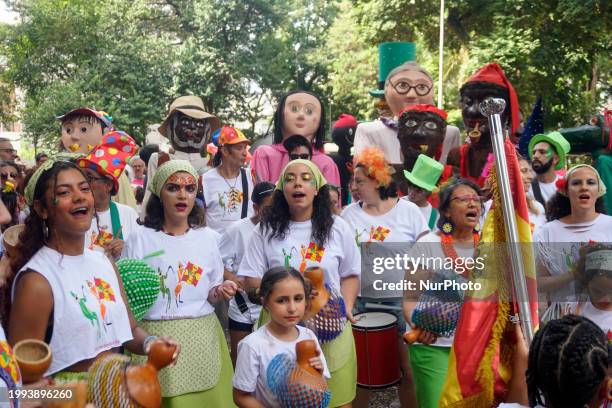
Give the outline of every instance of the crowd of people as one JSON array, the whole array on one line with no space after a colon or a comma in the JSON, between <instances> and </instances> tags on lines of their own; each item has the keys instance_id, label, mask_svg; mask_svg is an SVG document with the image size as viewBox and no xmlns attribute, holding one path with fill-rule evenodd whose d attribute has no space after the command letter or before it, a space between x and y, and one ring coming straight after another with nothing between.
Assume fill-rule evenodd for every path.
<instances>
[{"instance_id":1,"label":"crowd of people","mask_svg":"<svg viewBox=\"0 0 612 408\"><path fill-rule=\"evenodd\" d=\"M453 335L422 327L417 316L424 302L408 290L377 290L375 281L399 282L409 275L404 268L391 268L378 275L371 266L372 253L394 256L389 243L407 253L416 242L433 258L473 258L477 252L482 228L494 200L492 132L476 105L489 96L507 100L501 122L511 138L519 134L518 96L498 64L490 63L478 70L461 89L461 108L468 138L463 143L459 128L446 124L447 112L434 106L432 76L416 62L402 60L388 68L378 91L380 119L363 123L344 113L330 131L339 151L327 155L324 105L318 95L297 89L281 97L274 115L273 143L251 149L251 142L238 128L222 125L196 95L176 98L159 130L170 142L170 152L153 145L138 146L127 133L114 129L110 115L79 106L59 118L61 153L36 155L36 166L28 170L15 162L16 152L8 140L0 140L0 222L3 232L18 225L22 229L14 253L5 250L0 266L3 286L2 341L11 345L25 339L39 339L49 344L54 360L44 376L60 383L86 379L95 360L109 353L128 353L140 363L156 341L177 347L172 366L159 372L163 407L286 407L293 406L368 407L374 385L357 381L360 364L353 329L368 312L390 313L397 328L392 347L400 369L395 407L439 407L449 367ZM570 144L559 131L532 137L526 157L516 154L513 163L520 172L535 246L542 322L531 345L525 344L517 324L512 375L503 393L494 397L499 406L596 407L612 397L612 222L602 201L607 189L596 169L584 163L567 169ZM116 264L125 259L141 260L154 270L160 285L142 317L136 320L129 289ZM279 356L324 378L323 389L290 393ZM411 272L422 279L470 280L470 271L445 267ZM295 350L304 339L315 342L314 354L303 361ZM19 373L2 376L9 388L20 385ZM414 331L415 342L407 346L402 335ZM365 354L374 364L379 349Z\"/></svg>"}]
</instances>

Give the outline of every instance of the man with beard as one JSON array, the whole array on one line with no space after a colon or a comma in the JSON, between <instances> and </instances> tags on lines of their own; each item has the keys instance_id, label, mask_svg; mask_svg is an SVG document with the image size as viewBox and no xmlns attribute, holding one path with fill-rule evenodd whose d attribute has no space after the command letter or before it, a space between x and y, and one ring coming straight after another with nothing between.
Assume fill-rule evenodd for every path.
<instances>
[{"instance_id":1,"label":"man with beard","mask_svg":"<svg viewBox=\"0 0 612 408\"><path fill-rule=\"evenodd\" d=\"M204 104L200 97L189 95L180 97L173 101L169 109L168 115L159 127L159 132L170 140L174 152L170 154L156 152L151 155L147 165L147 180L152 180L157 170L158 166L171 159L188 160L201 175L209 169L208 160L199 153L209 141L211 136L220 126L220 120L215 116L205 111ZM146 208L151 192L146 190L142 206L144 210L140 217L144 219Z\"/></svg>"},{"instance_id":2,"label":"man with beard","mask_svg":"<svg viewBox=\"0 0 612 408\"><path fill-rule=\"evenodd\" d=\"M505 99L506 103L505 109L501 116L502 127L510 126L510 135L514 134L519 126L519 107L517 94L502 69L496 62L486 64L470 77L460 90L463 121L468 132L469 142L450 152L448 158L448 163L458 168L462 178L466 178L483 187L494 160L490 130L487 117L481 114L479 107L480 103L489 97Z\"/></svg>"},{"instance_id":3,"label":"man with beard","mask_svg":"<svg viewBox=\"0 0 612 408\"><path fill-rule=\"evenodd\" d=\"M566 156L569 152L571 147L568 141L558 132L550 132L552 133L535 135L530 141L528 150L532 161L532 167L537 177L532 181L529 193L545 207L548 200L556 191L556 187L555 183L560 176L555 171L564 168L566 161Z\"/></svg>"},{"instance_id":4,"label":"man with beard","mask_svg":"<svg viewBox=\"0 0 612 408\"><path fill-rule=\"evenodd\" d=\"M438 108L433 105L425 104L419 104L410 106L402 111L399 116L398 127L398 138L400 145L402 155L404 160L403 165L404 171L411 172L419 155L423 154L438 161L440 160L442 148L447 126L446 122L447 114L444 110ZM452 166L445 166L441 179L443 183L452 173ZM408 194L405 181L400 184L400 188L404 194Z\"/></svg>"}]
</instances>

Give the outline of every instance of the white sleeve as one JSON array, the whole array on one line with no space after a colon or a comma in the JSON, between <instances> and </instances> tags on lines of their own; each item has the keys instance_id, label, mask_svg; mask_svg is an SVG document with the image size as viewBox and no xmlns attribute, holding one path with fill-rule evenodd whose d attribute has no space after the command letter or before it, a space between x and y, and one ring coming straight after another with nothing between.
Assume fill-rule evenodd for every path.
<instances>
[{"instance_id":1,"label":"white sleeve","mask_svg":"<svg viewBox=\"0 0 612 408\"><path fill-rule=\"evenodd\" d=\"M213 249L214 258L213 262L214 266L210 273L211 288L220 285L223 281L224 271L224 267L222 259L217 247L216 251ZM213 237L217 243L216 237Z\"/></svg>"},{"instance_id":2,"label":"white sleeve","mask_svg":"<svg viewBox=\"0 0 612 408\"><path fill-rule=\"evenodd\" d=\"M354 156L359 155L363 149L373 144L370 139L369 134L365 131L363 126L358 125L356 129L354 141Z\"/></svg>"},{"instance_id":3,"label":"white sleeve","mask_svg":"<svg viewBox=\"0 0 612 408\"><path fill-rule=\"evenodd\" d=\"M257 225L251 237L247 248L238 270L238 275L243 276L259 278L263 277L264 273L268 268L268 263L266 259L264 247L267 239L262 232L262 225Z\"/></svg>"},{"instance_id":4,"label":"white sleeve","mask_svg":"<svg viewBox=\"0 0 612 408\"><path fill-rule=\"evenodd\" d=\"M414 228L415 236L415 240L429 231L428 220L426 220L421 211L413 204L411 217Z\"/></svg>"},{"instance_id":5,"label":"white sleeve","mask_svg":"<svg viewBox=\"0 0 612 408\"><path fill-rule=\"evenodd\" d=\"M361 255L359 250L355 243L351 229L348 223L339 217L335 217L334 223L339 225L337 231L339 236L335 237L334 238L341 247L344 256L340 262L338 270L339 277L343 278L351 276L355 276L360 277L361 273Z\"/></svg>"},{"instance_id":6,"label":"white sleeve","mask_svg":"<svg viewBox=\"0 0 612 408\"><path fill-rule=\"evenodd\" d=\"M233 265L233 260L235 257L235 251L233 241L230 235L233 231L233 229L226 229L221 236L219 244L219 248L222 260L225 268L236 273L237 265Z\"/></svg>"},{"instance_id":7,"label":"white sleeve","mask_svg":"<svg viewBox=\"0 0 612 408\"><path fill-rule=\"evenodd\" d=\"M142 259L143 256L138 249L138 235L144 232L142 226L136 226L136 228L131 232L129 236L124 242L122 253L120 258L137 259Z\"/></svg>"},{"instance_id":8,"label":"white sleeve","mask_svg":"<svg viewBox=\"0 0 612 408\"><path fill-rule=\"evenodd\" d=\"M255 349L247 342L243 340L238 345L236 365L232 383L234 388L242 391L251 393L255 392L260 369L259 366L260 362Z\"/></svg>"}]
</instances>

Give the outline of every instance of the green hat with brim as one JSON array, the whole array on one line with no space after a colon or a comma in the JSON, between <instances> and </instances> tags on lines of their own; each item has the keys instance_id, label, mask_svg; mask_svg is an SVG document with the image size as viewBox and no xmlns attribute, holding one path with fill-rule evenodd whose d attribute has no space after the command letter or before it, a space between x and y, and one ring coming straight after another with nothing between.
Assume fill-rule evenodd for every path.
<instances>
[{"instance_id":1,"label":"green hat with brim","mask_svg":"<svg viewBox=\"0 0 612 408\"><path fill-rule=\"evenodd\" d=\"M528 148L528 153L531 160L533 156L533 148L537 143L541 142L545 142L550 144L554 148L556 152L559 157L559 161L555 168L557 170L564 168L566 161L566 155L570 152L571 148L570 144L561 133L556 131L548 134L540 134L536 135L531 139Z\"/></svg>"},{"instance_id":2,"label":"green hat with brim","mask_svg":"<svg viewBox=\"0 0 612 408\"><path fill-rule=\"evenodd\" d=\"M416 44L412 42L387 42L379 44L379 66L378 89L369 91L369 94L374 97L381 98L384 96L384 87L387 76L393 69L408 61L415 61L416 53Z\"/></svg>"},{"instance_id":3,"label":"green hat with brim","mask_svg":"<svg viewBox=\"0 0 612 408\"><path fill-rule=\"evenodd\" d=\"M411 172L404 170L404 175L407 180L413 184L427 191L431 192L435 189L439 179L445 167L439 162L424 154L420 154L417 159Z\"/></svg>"}]
</instances>

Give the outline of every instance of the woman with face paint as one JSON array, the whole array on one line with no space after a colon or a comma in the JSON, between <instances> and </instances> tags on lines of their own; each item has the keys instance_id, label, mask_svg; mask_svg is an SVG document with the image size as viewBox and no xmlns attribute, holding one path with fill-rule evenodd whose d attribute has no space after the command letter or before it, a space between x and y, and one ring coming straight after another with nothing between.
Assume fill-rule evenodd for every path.
<instances>
[{"instance_id":1,"label":"woman with face paint","mask_svg":"<svg viewBox=\"0 0 612 408\"><path fill-rule=\"evenodd\" d=\"M567 172L566 177L557 181L557 191L547 204L547 218L549 222L539 228L534 237L534 241L538 243L537 247L538 287L548 293L550 302L555 302L550 310L552 317L556 317L560 301L575 301L574 286L575 277L572 268L579 260L579 248L587 242L597 242L608 243L612 242L612 217L606 215L602 196L606 193L606 188L596 170L588 165L582 164L574 167Z\"/></svg>"},{"instance_id":2,"label":"woman with face paint","mask_svg":"<svg viewBox=\"0 0 612 408\"><path fill-rule=\"evenodd\" d=\"M155 303L143 318L142 325L155 335L174 335L183 345L183 356L176 366L168 369L160 377L164 407L233 406L231 380L233 372L225 338L212 305L222 299L229 299L235 294L236 283L227 281L223 283L223 264L218 248L218 234L204 226L204 211L195 204L198 174L189 162L181 160L172 160L160 165L149 185L152 196L148 203L144 225L139 227L125 243L124 254L127 258L143 259L159 273L161 290Z\"/></svg>"},{"instance_id":3,"label":"woman with face paint","mask_svg":"<svg viewBox=\"0 0 612 408\"><path fill-rule=\"evenodd\" d=\"M360 266L360 255L355 245L350 227L344 220L332 214L327 183L318 167L309 161L298 159L290 162L283 170L276 186L271 205L265 212L260 225L256 228L240 266L238 274L246 277L247 286L258 289L264 272L271 268L279 266L293 267L304 273L308 267L321 267L324 271L325 290L339 303L344 302L345 311L334 316L335 322L341 329L323 338L320 332L316 331L331 373L329 388L332 394L331 407L350 405L355 396L356 388L356 354L350 322L354 322L352 311L359 288ZM267 319L262 315L262 321Z\"/></svg>"},{"instance_id":4,"label":"woman with face paint","mask_svg":"<svg viewBox=\"0 0 612 408\"><path fill-rule=\"evenodd\" d=\"M11 345L23 339L39 339L49 343L54 359L45 375L52 375L58 382L87 378L87 371L98 356L108 352L117 352L122 345L132 353L143 355L147 353L154 339L138 326L127 304L123 286L114 266L103 254L84 249L84 239L94 214L93 197L90 186L83 172L72 163L50 160L38 168L31 177L25 190L26 199L32 210L25 223L25 228L15 252L20 255L12 259L12 268L19 273L7 285L11 291L12 305L5 305L8 310L8 334Z\"/></svg>"},{"instance_id":5,"label":"woman with face paint","mask_svg":"<svg viewBox=\"0 0 612 408\"><path fill-rule=\"evenodd\" d=\"M311 143L313 149L312 160L320 170L325 178L334 185L340 185L340 178L338 169L332 158L326 155L323 150L323 143L325 138L324 109L319 97L312 93L305 91L291 91L282 97L274 116L274 137L272 145L258 147L253 154L252 164L257 180L276 183L282 170L289 161L289 157L287 151L283 145L283 141L293 135L302 135Z\"/></svg>"}]
</instances>

